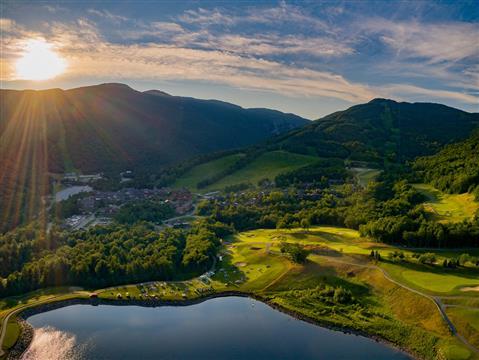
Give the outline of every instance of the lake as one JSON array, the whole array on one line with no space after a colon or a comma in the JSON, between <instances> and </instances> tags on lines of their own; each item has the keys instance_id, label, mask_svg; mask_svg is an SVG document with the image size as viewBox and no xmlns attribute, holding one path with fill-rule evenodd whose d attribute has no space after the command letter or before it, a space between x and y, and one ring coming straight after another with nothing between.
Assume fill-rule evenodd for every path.
<instances>
[{"instance_id":1,"label":"lake","mask_svg":"<svg viewBox=\"0 0 479 360\"><path fill-rule=\"evenodd\" d=\"M71 186L66 188L59 191L55 194L55 202L59 202L65 200L74 195L78 194L82 192L90 192L94 189L93 188L87 185L82 186L78 185L79 186Z\"/></svg>"},{"instance_id":2,"label":"lake","mask_svg":"<svg viewBox=\"0 0 479 360\"><path fill-rule=\"evenodd\" d=\"M35 327L34 341L23 359L223 359L408 359L407 355L383 344L367 338L322 328L291 317L255 300L241 297L226 297L211 299L195 305L150 307L101 305L74 305L31 316L27 321Z\"/></svg>"}]
</instances>

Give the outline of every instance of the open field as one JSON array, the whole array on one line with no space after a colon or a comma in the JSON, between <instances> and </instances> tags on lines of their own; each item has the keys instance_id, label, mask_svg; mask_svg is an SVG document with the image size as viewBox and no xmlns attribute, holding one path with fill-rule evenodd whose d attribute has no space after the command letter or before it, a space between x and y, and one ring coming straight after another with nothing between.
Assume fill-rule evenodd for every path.
<instances>
[{"instance_id":1,"label":"open field","mask_svg":"<svg viewBox=\"0 0 479 360\"><path fill-rule=\"evenodd\" d=\"M360 168L357 167L349 169L353 172L357 179L360 186L362 187L366 187L369 183L369 182L373 180L379 175L381 171L377 169L365 168Z\"/></svg>"},{"instance_id":2,"label":"open field","mask_svg":"<svg viewBox=\"0 0 479 360\"><path fill-rule=\"evenodd\" d=\"M230 166L236 161L244 155L242 154L232 154L234 155L225 156L196 166L189 170L174 183L173 187L179 188L181 187L185 187L192 191L196 191L198 190L196 185L201 181L214 175L224 170Z\"/></svg>"},{"instance_id":3,"label":"open field","mask_svg":"<svg viewBox=\"0 0 479 360\"><path fill-rule=\"evenodd\" d=\"M296 314L301 314L325 326L342 327L382 338L430 360L442 355L443 359L478 359L477 355L449 332L448 327L430 294L444 295L444 303L457 306L446 308L460 333L472 344L476 344L475 335L476 324L477 294L463 293L457 296L459 287L476 284L479 272L473 268L443 269L440 265L430 266L410 262L394 263L387 260L387 254L398 249L392 246L375 243L359 237L357 230L322 226L309 229L273 230L256 230L239 233L226 238L221 252L222 260L216 263L214 274L185 281L168 282L156 281L147 283L114 287L96 291L101 299L115 300L120 296L122 300L176 300L197 299L210 294L232 290L252 294ZM313 251L305 265L294 264L278 250L282 241L299 242ZM55 293L50 290L45 293L32 294L14 302L4 302L2 316L26 302L55 300ZM348 302L337 302L327 291L339 288L349 291L352 297ZM373 262L368 255L372 249L379 250L385 261ZM9 325L6 345L11 345L17 335L15 328ZM57 292L60 299L69 295L62 295L69 290L64 288ZM402 249L408 257L417 250ZM456 255L460 253L447 249L446 256ZM85 291L71 296L87 296Z\"/></svg>"},{"instance_id":4,"label":"open field","mask_svg":"<svg viewBox=\"0 0 479 360\"><path fill-rule=\"evenodd\" d=\"M453 321L459 332L467 338L469 342L473 344L477 347L479 347L479 307L475 308L452 307L448 307L447 312L450 317Z\"/></svg>"},{"instance_id":5,"label":"open field","mask_svg":"<svg viewBox=\"0 0 479 360\"><path fill-rule=\"evenodd\" d=\"M432 218L433 218L440 222L459 222L473 217L476 212L479 208L479 203L474 201L474 196L468 193L460 194L446 194L427 184L414 184L414 187L429 199L424 203L425 209L431 213Z\"/></svg>"},{"instance_id":6,"label":"open field","mask_svg":"<svg viewBox=\"0 0 479 360\"><path fill-rule=\"evenodd\" d=\"M242 168L230 175L209 186L204 190L219 190L231 185L248 182L256 185L261 180L265 178L272 180L281 173L291 171L310 164L317 160L316 157L291 153L283 151L271 151L263 154Z\"/></svg>"}]
</instances>

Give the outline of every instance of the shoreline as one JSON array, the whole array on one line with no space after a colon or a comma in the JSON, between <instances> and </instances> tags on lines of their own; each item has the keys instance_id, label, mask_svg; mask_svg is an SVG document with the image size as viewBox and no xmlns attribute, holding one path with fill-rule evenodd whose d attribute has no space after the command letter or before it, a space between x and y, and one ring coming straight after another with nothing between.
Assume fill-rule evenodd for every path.
<instances>
[{"instance_id":1,"label":"shoreline","mask_svg":"<svg viewBox=\"0 0 479 360\"><path fill-rule=\"evenodd\" d=\"M21 326L22 330L16 343L8 353L6 360L20 359L30 346L33 340L34 329L28 322L28 318L34 315L73 305L86 305L97 306L102 305L125 306L157 307L164 306L188 306L198 304L215 298L232 297L239 297L250 298L261 302L274 309L290 316L298 320L333 331L338 331L344 334L360 336L370 339L387 346L408 356L414 359L420 359L417 354L413 353L409 350L399 346L378 336L361 331L324 322L311 318L299 312L284 307L273 302L266 298L253 293L237 291L222 291L193 299L169 300L118 300L98 299L76 298L65 300L60 300L38 305L24 310L18 313L17 320Z\"/></svg>"}]
</instances>

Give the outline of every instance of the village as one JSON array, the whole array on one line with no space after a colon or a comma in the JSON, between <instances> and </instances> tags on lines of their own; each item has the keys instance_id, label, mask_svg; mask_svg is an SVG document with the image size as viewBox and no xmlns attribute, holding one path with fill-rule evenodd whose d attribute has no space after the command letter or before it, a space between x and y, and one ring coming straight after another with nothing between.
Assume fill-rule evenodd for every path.
<instances>
[{"instance_id":1,"label":"village","mask_svg":"<svg viewBox=\"0 0 479 360\"><path fill-rule=\"evenodd\" d=\"M102 179L102 174L84 175L79 175L75 173L66 173L61 180L62 189L51 197L52 206L56 203L68 200L75 196L75 214L64 219L61 225L67 229L76 230L98 225L107 225L112 222L114 217L124 204L146 201L152 201L167 204L169 204L174 211L175 215L164 222L164 226L177 227L185 227L189 225L185 220L189 215L193 215L195 200L195 195L185 188L175 189L166 187L149 189L147 188L139 189L131 187L123 187L115 191L109 191L95 190L92 186L94 182ZM121 183L127 182L129 178L125 177L131 175L131 171L126 171L121 173Z\"/></svg>"}]
</instances>

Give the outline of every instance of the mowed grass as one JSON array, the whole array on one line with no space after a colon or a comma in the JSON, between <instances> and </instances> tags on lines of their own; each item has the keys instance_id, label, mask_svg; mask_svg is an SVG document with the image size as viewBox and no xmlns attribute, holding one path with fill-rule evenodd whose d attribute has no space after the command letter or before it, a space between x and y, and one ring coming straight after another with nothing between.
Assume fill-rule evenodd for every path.
<instances>
[{"instance_id":1,"label":"mowed grass","mask_svg":"<svg viewBox=\"0 0 479 360\"><path fill-rule=\"evenodd\" d=\"M172 187L180 188L185 187L192 191L198 191L197 186L198 182L206 179L226 169L245 154L232 154L234 155L225 156L196 166L189 170L174 183Z\"/></svg>"},{"instance_id":2,"label":"mowed grass","mask_svg":"<svg viewBox=\"0 0 479 360\"><path fill-rule=\"evenodd\" d=\"M479 203L474 201L474 196L468 193L460 194L446 194L427 184L414 184L414 187L429 199L423 204L426 210L431 213L432 218L440 222L460 222L466 219L471 219L479 208Z\"/></svg>"},{"instance_id":3,"label":"mowed grass","mask_svg":"<svg viewBox=\"0 0 479 360\"><path fill-rule=\"evenodd\" d=\"M379 175L381 171L377 169L365 168L351 168L351 170L355 175L358 180L358 182L361 187L365 187Z\"/></svg>"},{"instance_id":4,"label":"mowed grass","mask_svg":"<svg viewBox=\"0 0 479 360\"><path fill-rule=\"evenodd\" d=\"M412 259L412 253L432 251L433 250L410 250L373 242L360 237L359 233L355 230L337 227L319 226L306 230L298 228L289 230L283 229L261 229L244 232L236 235L237 240L257 246L259 244L269 244L270 250L279 251L279 245L282 241L297 242L305 246L310 246L319 250L319 254L335 257L346 255L360 262L367 262L371 250L379 251L384 261L378 263L377 265L383 268L396 280L418 290L433 294L444 295L455 295L474 296L473 292L464 293L460 289L464 287L479 285L479 270L472 267L453 269L444 269L440 264L444 257L456 257L465 252L476 255L476 251L465 250L457 251L450 250L435 252L438 259L437 264L433 266L419 264ZM402 251L410 261L397 263L388 261L388 255L395 251Z\"/></svg>"},{"instance_id":5,"label":"mowed grass","mask_svg":"<svg viewBox=\"0 0 479 360\"><path fill-rule=\"evenodd\" d=\"M289 310L301 313L324 324L335 326L344 326L378 335L392 342L405 347L425 358L435 358L437 349L447 359L471 359L472 353L455 339L451 337L447 327L432 301L399 286L386 279L378 269L362 266L370 264L367 256L373 244L364 239L354 230L331 227L315 227L307 231L303 229L282 230L256 230L240 233L234 236L235 252L235 261L241 261L242 269L255 265L259 254L265 254L269 251L269 258L278 258L278 246L281 241L298 242L306 246L318 247L319 252L310 255L305 265L291 265L266 287L261 288L252 282L254 288L273 302ZM315 289L319 285L324 285L349 289L361 306L344 307L337 305L333 309L313 296L307 295L308 289ZM290 292L297 289L297 293Z\"/></svg>"},{"instance_id":6,"label":"mowed grass","mask_svg":"<svg viewBox=\"0 0 479 360\"><path fill-rule=\"evenodd\" d=\"M220 190L228 186L243 183L251 183L255 185L261 180L267 178L273 181L275 177L281 173L291 171L313 163L319 159L317 157L291 153L284 151L271 151L263 154L244 167L213 184L209 186L206 190Z\"/></svg>"},{"instance_id":7,"label":"mowed grass","mask_svg":"<svg viewBox=\"0 0 479 360\"><path fill-rule=\"evenodd\" d=\"M451 274L441 273L442 274L427 272L423 272L411 270L406 270L402 272L402 277L411 283L421 288L429 290L437 293L450 292L458 288L466 286L472 286L479 285L479 278L459 276Z\"/></svg>"},{"instance_id":8,"label":"mowed grass","mask_svg":"<svg viewBox=\"0 0 479 360\"><path fill-rule=\"evenodd\" d=\"M157 281L141 284L114 287L97 291L100 298L115 300L120 293L123 300L129 299L149 301L154 299L173 300L198 299L206 295L227 290L235 290L258 295L287 309L301 313L326 325L346 327L379 336L418 354L423 358L434 359L439 352L444 359L471 359L472 353L450 334L433 302L426 298L401 287L388 280L380 270L373 267L368 255L371 249L379 249L383 256L397 248L375 243L360 237L357 231L338 227L317 226L310 229L291 229L255 230L235 234L225 239L221 252L222 260L216 263L215 274L209 278L196 278L184 281ZM441 277L442 266L433 267L416 264L396 264L385 261L377 264L385 267L392 276L405 282L403 275L421 278L426 273L433 273L433 280L426 278L415 287L421 288L433 281L436 285L442 282L450 286L451 281L447 277L435 278L435 274ZM346 288L352 293L357 302L352 305L331 304L314 296L318 285ZM281 241L298 242L315 250L304 265L294 264L278 251ZM477 318L472 325L468 323L469 314L457 314L460 329L467 326L475 329ZM443 274L468 279L466 270L450 269ZM10 331L13 341L16 331L13 327ZM45 293L38 293L35 297L44 298ZM406 273L415 270L418 274ZM455 284L463 280L454 279Z\"/></svg>"}]
</instances>

